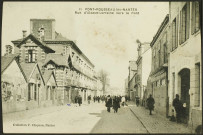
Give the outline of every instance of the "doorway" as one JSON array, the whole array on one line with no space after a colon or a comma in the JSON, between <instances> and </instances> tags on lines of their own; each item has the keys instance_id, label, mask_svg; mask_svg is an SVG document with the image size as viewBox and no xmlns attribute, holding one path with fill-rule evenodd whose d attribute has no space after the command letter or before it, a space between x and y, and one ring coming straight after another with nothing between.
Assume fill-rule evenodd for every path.
<instances>
[{"instance_id":1,"label":"doorway","mask_svg":"<svg viewBox=\"0 0 203 135\"><path fill-rule=\"evenodd\" d=\"M182 120L184 123L188 123L189 118L190 102L190 97L189 93L190 85L190 70L186 68L184 69L182 69L179 73L180 80L179 82L180 88L179 86L180 90L180 99L184 106L185 105L187 106L185 107L184 107L183 111Z\"/></svg>"}]
</instances>

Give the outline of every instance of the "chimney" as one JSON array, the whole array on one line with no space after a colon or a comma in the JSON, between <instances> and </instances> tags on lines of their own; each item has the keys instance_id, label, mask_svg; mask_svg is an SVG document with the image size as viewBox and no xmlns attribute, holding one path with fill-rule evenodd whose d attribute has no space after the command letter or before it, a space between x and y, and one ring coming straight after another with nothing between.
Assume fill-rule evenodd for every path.
<instances>
[{"instance_id":1,"label":"chimney","mask_svg":"<svg viewBox=\"0 0 203 135\"><path fill-rule=\"evenodd\" d=\"M38 35L40 40L43 41L44 41L44 28L42 26L40 29L39 27Z\"/></svg>"},{"instance_id":2,"label":"chimney","mask_svg":"<svg viewBox=\"0 0 203 135\"><path fill-rule=\"evenodd\" d=\"M23 37L24 39L27 35L27 31L25 30L21 31L23 32Z\"/></svg>"},{"instance_id":3,"label":"chimney","mask_svg":"<svg viewBox=\"0 0 203 135\"><path fill-rule=\"evenodd\" d=\"M13 54L12 53L12 49L14 48L10 45L6 45L6 54L5 55Z\"/></svg>"}]
</instances>

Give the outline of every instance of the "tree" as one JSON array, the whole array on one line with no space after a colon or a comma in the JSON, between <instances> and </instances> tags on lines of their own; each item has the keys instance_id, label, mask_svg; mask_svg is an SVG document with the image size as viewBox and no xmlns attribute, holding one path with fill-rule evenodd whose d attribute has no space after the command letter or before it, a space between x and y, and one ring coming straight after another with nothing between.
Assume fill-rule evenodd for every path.
<instances>
[{"instance_id":1,"label":"tree","mask_svg":"<svg viewBox=\"0 0 203 135\"><path fill-rule=\"evenodd\" d=\"M108 77L109 73L106 71L102 69L98 72L98 76L102 83L102 89L104 93L106 89L106 85L110 82L108 82Z\"/></svg>"}]
</instances>

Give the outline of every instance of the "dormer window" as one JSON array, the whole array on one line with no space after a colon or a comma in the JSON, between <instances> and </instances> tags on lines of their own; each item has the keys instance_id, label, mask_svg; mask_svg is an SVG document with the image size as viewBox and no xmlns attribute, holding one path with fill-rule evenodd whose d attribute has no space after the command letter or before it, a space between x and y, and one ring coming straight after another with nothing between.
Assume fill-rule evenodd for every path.
<instances>
[{"instance_id":1,"label":"dormer window","mask_svg":"<svg viewBox=\"0 0 203 135\"><path fill-rule=\"evenodd\" d=\"M36 54L35 50L28 50L28 63L32 63L36 62Z\"/></svg>"}]
</instances>

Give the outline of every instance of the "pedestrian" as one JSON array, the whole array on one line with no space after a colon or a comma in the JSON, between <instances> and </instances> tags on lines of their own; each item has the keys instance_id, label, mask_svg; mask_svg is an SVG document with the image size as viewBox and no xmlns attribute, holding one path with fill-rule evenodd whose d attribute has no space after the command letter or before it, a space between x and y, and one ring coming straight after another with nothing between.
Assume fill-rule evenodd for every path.
<instances>
[{"instance_id":1,"label":"pedestrian","mask_svg":"<svg viewBox=\"0 0 203 135\"><path fill-rule=\"evenodd\" d=\"M78 96L76 94L75 99L75 104L79 103L78 102Z\"/></svg>"},{"instance_id":2,"label":"pedestrian","mask_svg":"<svg viewBox=\"0 0 203 135\"><path fill-rule=\"evenodd\" d=\"M121 102L122 100L122 106L126 105L125 104L125 100L126 102L125 96L122 96Z\"/></svg>"},{"instance_id":3,"label":"pedestrian","mask_svg":"<svg viewBox=\"0 0 203 135\"><path fill-rule=\"evenodd\" d=\"M116 95L113 100L113 105L114 113L117 113L118 109L119 107L120 109L120 106L119 99Z\"/></svg>"},{"instance_id":4,"label":"pedestrian","mask_svg":"<svg viewBox=\"0 0 203 135\"><path fill-rule=\"evenodd\" d=\"M94 95L93 99L95 104L96 97Z\"/></svg>"},{"instance_id":5,"label":"pedestrian","mask_svg":"<svg viewBox=\"0 0 203 135\"><path fill-rule=\"evenodd\" d=\"M147 105L150 111L150 114L148 115L152 115L152 111L154 108L155 101L151 94L150 94L149 98L147 100Z\"/></svg>"},{"instance_id":6,"label":"pedestrian","mask_svg":"<svg viewBox=\"0 0 203 135\"><path fill-rule=\"evenodd\" d=\"M102 103L103 103L105 99L104 95L102 95L101 99Z\"/></svg>"},{"instance_id":7,"label":"pedestrian","mask_svg":"<svg viewBox=\"0 0 203 135\"><path fill-rule=\"evenodd\" d=\"M182 108L182 104L180 100L179 101L179 96L180 95L176 94L176 97L173 101L173 105L175 109L176 113L176 117L177 123L181 123L181 116Z\"/></svg>"},{"instance_id":8,"label":"pedestrian","mask_svg":"<svg viewBox=\"0 0 203 135\"><path fill-rule=\"evenodd\" d=\"M82 103L82 98L79 94L78 101L79 107Z\"/></svg>"},{"instance_id":9,"label":"pedestrian","mask_svg":"<svg viewBox=\"0 0 203 135\"><path fill-rule=\"evenodd\" d=\"M107 111L110 112L110 108L112 107L112 99L109 94L107 97L106 103Z\"/></svg>"},{"instance_id":10,"label":"pedestrian","mask_svg":"<svg viewBox=\"0 0 203 135\"><path fill-rule=\"evenodd\" d=\"M137 108L139 105L139 100L140 100L138 96L136 96L136 102Z\"/></svg>"},{"instance_id":11,"label":"pedestrian","mask_svg":"<svg viewBox=\"0 0 203 135\"><path fill-rule=\"evenodd\" d=\"M100 103L100 97L99 96L97 97L98 103Z\"/></svg>"},{"instance_id":12,"label":"pedestrian","mask_svg":"<svg viewBox=\"0 0 203 135\"><path fill-rule=\"evenodd\" d=\"M88 104L90 104L91 99L91 95L89 95L88 98Z\"/></svg>"}]
</instances>

